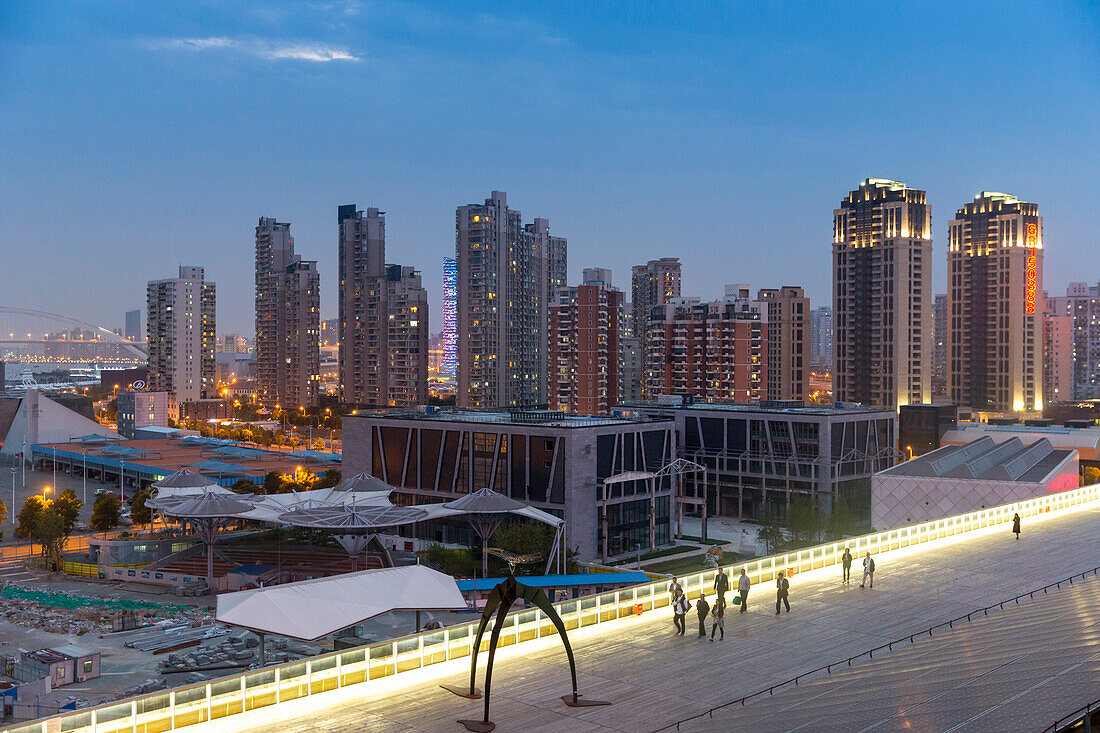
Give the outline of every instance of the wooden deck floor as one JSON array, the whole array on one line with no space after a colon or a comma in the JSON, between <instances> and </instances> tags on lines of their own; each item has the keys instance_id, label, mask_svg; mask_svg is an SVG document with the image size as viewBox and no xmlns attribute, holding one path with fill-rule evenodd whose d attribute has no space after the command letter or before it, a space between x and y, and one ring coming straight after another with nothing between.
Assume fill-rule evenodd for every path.
<instances>
[{"instance_id":1,"label":"wooden deck floor","mask_svg":"<svg viewBox=\"0 0 1100 733\"><path fill-rule=\"evenodd\" d=\"M753 588L747 613L728 616L725 641L712 643L692 635L675 637L668 610L572 633L582 695L614 702L607 708L567 708L559 697L569 691L568 667L560 646L552 639L541 649L499 657L494 672L491 716L502 733L649 732L824 664L831 663L998 601L1100 565L1100 509L1092 508L1026 525L1019 542L1007 530L956 542L878 555L874 589L860 589L855 567L851 586L841 586L838 568L798 576L792 581L790 614L774 615L774 588ZM462 733L457 718L481 718L481 701L466 701L439 688L439 682L461 683L464 669L456 664L439 680L432 676L441 670L423 670L425 677L343 690L210 723L205 730L277 730L281 733L352 731ZM691 730L728 730L729 719L713 728L698 724ZM797 727L796 717L779 727Z\"/></svg>"}]
</instances>

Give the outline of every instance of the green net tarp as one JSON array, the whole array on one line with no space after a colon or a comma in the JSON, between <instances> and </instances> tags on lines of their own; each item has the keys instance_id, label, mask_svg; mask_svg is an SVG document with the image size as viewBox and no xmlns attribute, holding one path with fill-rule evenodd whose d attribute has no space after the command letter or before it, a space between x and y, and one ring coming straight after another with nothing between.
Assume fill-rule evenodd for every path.
<instances>
[{"instance_id":1,"label":"green net tarp","mask_svg":"<svg viewBox=\"0 0 1100 733\"><path fill-rule=\"evenodd\" d=\"M11 586L5 586L0 591L0 597L31 601L43 606L68 609L74 609L84 607L102 607L114 610L163 610L167 611L184 610L190 610L188 606L124 599L111 599L76 596L71 594L22 589Z\"/></svg>"}]
</instances>

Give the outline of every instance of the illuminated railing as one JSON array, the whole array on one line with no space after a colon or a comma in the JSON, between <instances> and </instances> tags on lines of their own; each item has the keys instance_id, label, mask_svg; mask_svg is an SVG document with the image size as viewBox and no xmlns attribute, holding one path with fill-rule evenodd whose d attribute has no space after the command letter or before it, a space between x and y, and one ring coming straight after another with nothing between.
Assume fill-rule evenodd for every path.
<instances>
[{"instance_id":1,"label":"illuminated railing","mask_svg":"<svg viewBox=\"0 0 1100 733\"><path fill-rule=\"evenodd\" d=\"M155 733L196 724L469 656L478 621L472 622L345 651L332 653L63 714L4 728L0 733ZM773 580L779 571L797 574L839 564L845 546L857 557L865 552L877 554L990 528L1011 521L1015 512L1025 519L1100 500L1100 484L893 530L889 530L726 566L736 576L743 567L755 585ZM555 604L568 630L602 624L670 605L666 580L583 597ZM499 641L500 648L520 644L557 634L553 625L539 609L523 609L507 615ZM682 586L690 598L712 587L717 568L682 577ZM488 633L481 650L488 650Z\"/></svg>"}]
</instances>

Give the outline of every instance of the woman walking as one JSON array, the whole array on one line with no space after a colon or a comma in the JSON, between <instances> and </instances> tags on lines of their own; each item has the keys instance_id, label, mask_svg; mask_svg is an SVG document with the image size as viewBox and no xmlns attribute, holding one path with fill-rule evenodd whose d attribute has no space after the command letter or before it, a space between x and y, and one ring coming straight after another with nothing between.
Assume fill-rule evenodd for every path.
<instances>
[{"instance_id":1,"label":"woman walking","mask_svg":"<svg viewBox=\"0 0 1100 733\"><path fill-rule=\"evenodd\" d=\"M712 610L713 622L712 628L709 640L713 643L716 630L720 632L719 640L724 640L724 612L726 604L723 599L718 599L715 603Z\"/></svg>"},{"instance_id":2,"label":"woman walking","mask_svg":"<svg viewBox=\"0 0 1100 733\"><path fill-rule=\"evenodd\" d=\"M1015 535L1016 540L1018 541L1020 535L1021 529L1021 519L1019 514L1015 512L1013 519L1013 524L1012 531Z\"/></svg>"}]
</instances>

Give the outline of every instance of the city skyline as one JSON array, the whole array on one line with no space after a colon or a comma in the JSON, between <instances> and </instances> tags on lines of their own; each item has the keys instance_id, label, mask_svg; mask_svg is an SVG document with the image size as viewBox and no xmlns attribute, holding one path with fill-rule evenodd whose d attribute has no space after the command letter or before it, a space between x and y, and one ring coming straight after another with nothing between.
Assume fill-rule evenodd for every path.
<instances>
[{"instance_id":1,"label":"city skyline","mask_svg":"<svg viewBox=\"0 0 1100 733\"><path fill-rule=\"evenodd\" d=\"M492 16L476 8L345 4L325 10L278 4L236 6L211 15L181 5L140 10L125 20L95 6L11 6L0 31L0 88L10 103L0 117L0 133L21 143L8 148L0 194L9 204L0 250L21 262L7 299L114 327L143 302L143 285L181 263L200 265L219 286L219 330L251 333L253 229L256 218L272 211L294 223L299 246L319 262L322 318L336 315L338 264L331 210L355 199L388 212L391 258L423 269L434 333L442 328L441 257L454 255L454 207L502 189L527 218L547 217L571 239L570 283L587 267L608 267L622 283L632 265L667 256L681 257L684 295L713 299L732 281L802 286L813 307L830 304L828 220L838 195L866 178L887 177L926 191L932 210L932 292L945 293L948 214L983 190L1009 191L1042 207L1051 256L1045 263L1045 289L1060 294L1096 248L1100 218L1081 183L1100 174L1088 123L1100 113L1098 20L1086 5L992 16L975 5L939 12L865 6L851 18L816 7L792 15L768 8L650 12L604 8L594 18L552 8ZM915 85L890 85L895 58L916 63ZM861 112L872 103L891 121L890 134L874 133ZM979 67L997 72L960 97L959 80ZM784 210L774 191L798 189L799 206ZM255 94L283 98L278 108L256 111ZM73 215L84 223L79 244L62 224ZM370 92L339 108L349 84ZM469 91L495 114L460 104ZM1020 105L1007 107L1008 89L1028 90ZM505 156L480 156L475 150L493 142ZM48 108L62 97L71 114L53 116ZM503 76L491 79L477 72L491 65ZM808 263L792 277L788 262ZM971 34L975 22L990 32Z\"/></svg>"}]
</instances>

